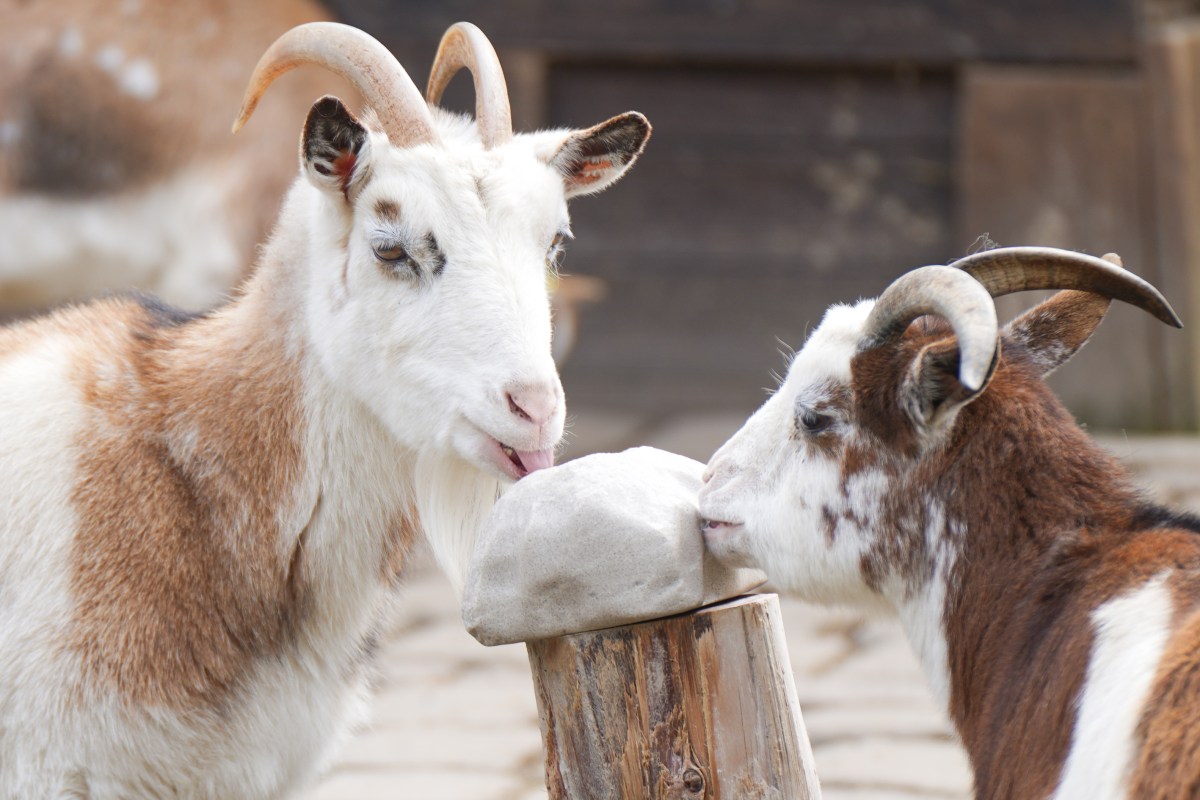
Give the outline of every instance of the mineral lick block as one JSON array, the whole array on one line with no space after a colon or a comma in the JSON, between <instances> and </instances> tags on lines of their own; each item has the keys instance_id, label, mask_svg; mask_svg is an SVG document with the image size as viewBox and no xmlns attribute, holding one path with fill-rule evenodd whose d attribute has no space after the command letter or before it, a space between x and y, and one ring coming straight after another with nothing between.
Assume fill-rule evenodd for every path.
<instances>
[{"instance_id":1,"label":"mineral lick block","mask_svg":"<svg viewBox=\"0 0 1200 800\"><path fill-rule=\"evenodd\" d=\"M468 631L485 645L496 645L611 627L672 615L742 594L766 581L758 570L725 567L705 550L696 502L704 465L689 458L650 447L638 447L621 452L591 455L523 477L498 501L480 535L467 578L463 603L463 620Z\"/></svg>"}]
</instances>

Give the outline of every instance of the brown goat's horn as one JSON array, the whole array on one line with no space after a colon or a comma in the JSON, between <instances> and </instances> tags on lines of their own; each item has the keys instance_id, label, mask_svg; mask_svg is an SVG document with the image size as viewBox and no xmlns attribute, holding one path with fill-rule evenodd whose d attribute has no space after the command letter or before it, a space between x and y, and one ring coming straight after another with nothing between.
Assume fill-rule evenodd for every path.
<instances>
[{"instance_id":1,"label":"brown goat's horn","mask_svg":"<svg viewBox=\"0 0 1200 800\"><path fill-rule=\"evenodd\" d=\"M1136 275L1107 260L1067 250L1045 247L1013 247L982 251L954 262L951 266L963 270L983 284L993 297L1026 290L1063 289L1087 291L1131 304L1148 312L1164 323L1179 328L1182 324L1175 312L1155 287Z\"/></svg>"},{"instance_id":2,"label":"brown goat's horn","mask_svg":"<svg viewBox=\"0 0 1200 800\"><path fill-rule=\"evenodd\" d=\"M936 314L947 320L957 335L960 357L959 380L967 390L978 391L987 383L993 369L997 351L999 329L993 300L981 283L962 271L944 266L927 266L906 273L891 284L878 299L869 315L859 350L871 349L897 341L913 320L927 314Z\"/></svg>"},{"instance_id":3,"label":"brown goat's horn","mask_svg":"<svg viewBox=\"0 0 1200 800\"><path fill-rule=\"evenodd\" d=\"M476 96L476 120L482 142L487 149L508 142L512 137L511 113L507 87L499 60L491 43L479 28L469 22L458 22L449 28L443 36L432 66L426 93L428 103L438 104L450 80L465 66L472 74Z\"/></svg>"},{"instance_id":4,"label":"brown goat's horn","mask_svg":"<svg viewBox=\"0 0 1200 800\"><path fill-rule=\"evenodd\" d=\"M232 130L236 133L248 120L266 89L279 76L296 67L306 64L315 64L349 80L362 94L366 102L376 113L392 144L401 147L439 141L429 110L418 89L394 56L377 40L360 30L343 24L328 22L312 22L295 27L280 36L262 56L255 68L245 93L242 108Z\"/></svg>"}]
</instances>

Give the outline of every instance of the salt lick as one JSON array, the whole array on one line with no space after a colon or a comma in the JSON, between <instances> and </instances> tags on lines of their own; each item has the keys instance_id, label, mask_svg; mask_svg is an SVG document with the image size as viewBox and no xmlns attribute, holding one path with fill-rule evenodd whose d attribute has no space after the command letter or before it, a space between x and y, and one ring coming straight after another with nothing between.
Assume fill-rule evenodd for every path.
<instances>
[{"instance_id":1,"label":"salt lick","mask_svg":"<svg viewBox=\"0 0 1200 800\"><path fill-rule=\"evenodd\" d=\"M646 446L615 453L595 454L521 478L499 501L481 531L465 586L462 617L467 630L485 645L496 645L611 627L680 613L743 593L763 583L766 576L755 570L726 568L705 551L696 504L704 465L685 457Z\"/></svg>"}]
</instances>

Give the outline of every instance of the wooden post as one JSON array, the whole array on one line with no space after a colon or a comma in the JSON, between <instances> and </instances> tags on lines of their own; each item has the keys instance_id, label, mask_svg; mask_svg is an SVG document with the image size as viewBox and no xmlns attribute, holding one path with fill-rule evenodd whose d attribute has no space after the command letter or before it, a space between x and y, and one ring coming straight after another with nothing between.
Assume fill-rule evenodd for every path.
<instances>
[{"instance_id":1,"label":"wooden post","mask_svg":"<svg viewBox=\"0 0 1200 800\"><path fill-rule=\"evenodd\" d=\"M816 800L821 795L796 694L776 594L742 597L674 617L527 643L534 680L546 756L546 777L550 800Z\"/></svg>"}]
</instances>

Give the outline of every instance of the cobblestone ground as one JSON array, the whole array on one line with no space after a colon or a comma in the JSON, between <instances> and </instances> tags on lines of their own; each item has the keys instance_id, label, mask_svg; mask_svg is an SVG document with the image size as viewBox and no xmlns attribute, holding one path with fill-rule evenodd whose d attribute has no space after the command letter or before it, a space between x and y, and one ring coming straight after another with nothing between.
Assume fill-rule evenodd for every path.
<instances>
[{"instance_id":1,"label":"cobblestone ground","mask_svg":"<svg viewBox=\"0 0 1200 800\"><path fill-rule=\"evenodd\" d=\"M406 800L546 800L537 714L524 646L484 648L463 631L451 591L435 570L422 563L408 581L379 661L379 683L372 724L344 746L336 766L301 800L359 800L379 798ZM971 793L966 759L943 713L936 706L897 623L806 605L782 599L786 633L799 695L825 797L831 800L899 800L965 798ZM650 420L597 413L577 413L567 457L646 443L704 460L741 424L742 416L729 414ZM1126 463L1151 494L1170 503L1200 509L1200 439L1129 437L1117 434L1097 437Z\"/></svg>"}]
</instances>

